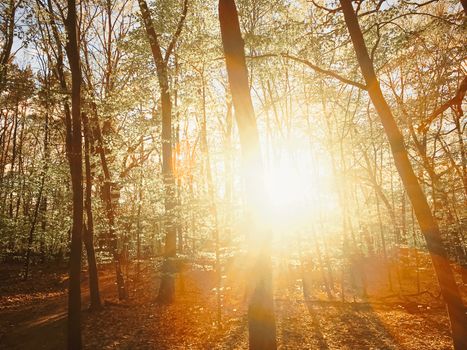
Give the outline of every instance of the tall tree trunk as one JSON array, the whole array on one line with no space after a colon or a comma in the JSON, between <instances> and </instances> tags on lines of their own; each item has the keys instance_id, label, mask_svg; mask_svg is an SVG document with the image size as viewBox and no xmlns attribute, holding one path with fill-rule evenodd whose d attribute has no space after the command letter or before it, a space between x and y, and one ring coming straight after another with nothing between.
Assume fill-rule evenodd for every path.
<instances>
[{"instance_id":1,"label":"tall tree trunk","mask_svg":"<svg viewBox=\"0 0 467 350\"><path fill-rule=\"evenodd\" d=\"M139 170L138 193L138 198L137 221L137 250L136 254L137 266L137 281L139 282L140 273L141 269L141 241L142 229L141 214L143 202L143 169L141 166ZM144 151L144 142L142 139L141 146L141 157L143 157Z\"/></svg>"},{"instance_id":2,"label":"tall tree trunk","mask_svg":"<svg viewBox=\"0 0 467 350\"><path fill-rule=\"evenodd\" d=\"M84 236L83 238L87 256L89 280L90 298L90 310L96 310L102 308L99 289L99 284L97 266L94 247L94 225L92 207L92 178L90 156L91 133L89 126L89 121L87 116L84 112L82 115L85 146L85 179L86 183L85 198L85 206L87 222L83 230Z\"/></svg>"},{"instance_id":3,"label":"tall tree trunk","mask_svg":"<svg viewBox=\"0 0 467 350\"><path fill-rule=\"evenodd\" d=\"M110 251L114 259L118 296L120 300L126 299L128 296L128 291L125 282L122 270L121 255L118 248L117 236L115 232L115 204L112 198L112 186L115 186L112 180L108 163L108 161L101 129L98 118L97 107L93 102L92 104L92 116L89 122L91 129L92 127L94 137L97 143L97 152L100 156L101 164L104 176L104 185L103 183L101 194L104 205L105 214L107 218L108 226L108 236L110 240Z\"/></svg>"},{"instance_id":4,"label":"tall tree trunk","mask_svg":"<svg viewBox=\"0 0 467 350\"><path fill-rule=\"evenodd\" d=\"M38 195L34 209L34 211L31 226L29 230L27 250L25 259L24 268L25 268L23 278L24 280L28 280L30 262L30 258L32 251L32 245L34 241L34 234L40 207L42 202L42 197L44 186L45 178L45 174L42 174L41 182Z\"/></svg>"},{"instance_id":5,"label":"tall tree trunk","mask_svg":"<svg viewBox=\"0 0 467 350\"><path fill-rule=\"evenodd\" d=\"M139 5L142 17L147 34L156 68L157 76L159 84L161 97L162 121L162 173L165 190L165 240L164 261L158 299L164 303L170 303L174 300L175 288L174 280L176 249L176 226L174 220L174 210L176 205L175 184L173 171L172 148L172 106L168 76L167 62L182 28L183 22L186 16L187 6L187 0L184 1L184 6L177 30L173 37L164 57L163 56L148 6L146 0L138 0Z\"/></svg>"},{"instance_id":6,"label":"tall tree trunk","mask_svg":"<svg viewBox=\"0 0 467 350\"><path fill-rule=\"evenodd\" d=\"M368 53L355 11L352 6L351 0L340 0L345 19L362 73L366 82L369 95L380 118L389 141L396 166L408 196L411 200L414 212L426 241L444 300L446 304L448 313L450 319L454 346L456 350L467 349L467 320L463 304L445 249L443 245L439 228L430 208L410 162L407 151L404 145L404 140L390 109L383 95L375 73L372 61Z\"/></svg>"},{"instance_id":7,"label":"tall tree trunk","mask_svg":"<svg viewBox=\"0 0 467 350\"><path fill-rule=\"evenodd\" d=\"M72 190L73 213L72 218L71 239L68 304L67 345L68 349L82 349L81 332L81 290L80 281L81 261L83 220L84 206L83 208L82 164L81 116L81 71L78 44L76 9L76 1L68 0L68 12L65 24L67 39L65 49L70 66L72 82L71 97L71 109L68 101L68 97L64 98L65 126L65 148L70 167ZM53 36L57 51L57 60L54 73L60 84L60 88L66 97L68 90L64 69L64 56L59 32L53 14L52 0L47 0L47 5L41 3L48 13Z\"/></svg>"},{"instance_id":8,"label":"tall tree trunk","mask_svg":"<svg viewBox=\"0 0 467 350\"><path fill-rule=\"evenodd\" d=\"M17 135L19 120L19 109L18 104L19 106L19 102L17 99L15 106L15 110L13 122L14 124L13 131L12 150L12 154L10 170L9 185L13 188L15 185L15 179L19 178L18 174L15 173L15 165L17 153L18 138ZM11 191L9 198L9 217L12 218L13 216L13 191ZM18 196L19 198L19 193Z\"/></svg>"},{"instance_id":9,"label":"tall tree trunk","mask_svg":"<svg viewBox=\"0 0 467 350\"><path fill-rule=\"evenodd\" d=\"M274 312L272 289L272 276L270 254L270 239L265 231L258 227L258 209L265 205L265 189L262 181L263 170L258 132L249 88L248 75L245 59L244 44L241 34L236 6L234 0L219 0L219 16L222 40L230 89L235 110L235 115L239 131L245 174L247 197L247 215L252 217L248 219L252 225L250 234L252 239L251 252L253 268L250 276L251 282L251 294L249 298L248 312L249 334L249 349L276 349L276 328Z\"/></svg>"},{"instance_id":10,"label":"tall tree trunk","mask_svg":"<svg viewBox=\"0 0 467 350\"><path fill-rule=\"evenodd\" d=\"M222 316L221 289L221 275L220 252L219 229L217 205L216 204L216 198L214 184L212 175L209 150L207 138L207 127L206 104L206 83L204 75L204 66L201 74L202 86L202 110L201 133L201 151L203 151L205 167L208 191L210 202L211 211L214 221L214 233L213 238L215 242L215 253L216 265L215 269L216 273L217 313L217 321L219 328L221 325Z\"/></svg>"},{"instance_id":11,"label":"tall tree trunk","mask_svg":"<svg viewBox=\"0 0 467 350\"><path fill-rule=\"evenodd\" d=\"M50 99L50 88L51 74L50 70L47 75L46 84L45 88L47 89L45 104L46 112L44 124L44 156L43 177L47 176L50 155L49 146L49 128L50 130L49 121ZM42 197L42 201L40 206L41 228L40 245L40 249L41 263L44 263L46 259L46 255L45 248L46 244L45 239L47 227L47 215L48 201L47 196L43 194Z\"/></svg>"},{"instance_id":12,"label":"tall tree trunk","mask_svg":"<svg viewBox=\"0 0 467 350\"><path fill-rule=\"evenodd\" d=\"M40 209L44 207L43 193L48 166L48 138L49 120L48 107L45 115L44 128L44 164L41 173L41 180L37 199L34 211L33 218L29 232L27 249L25 263L24 280L27 280L29 273L30 257L32 250L32 246L34 239L34 234ZM45 211L44 209L43 215L45 215Z\"/></svg>"},{"instance_id":13,"label":"tall tree trunk","mask_svg":"<svg viewBox=\"0 0 467 350\"><path fill-rule=\"evenodd\" d=\"M69 283L68 306L68 336L67 341L68 349L82 349L81 330L81 288L80 284L81 254L82 248L81 235L83 227L83 211L82 162L81 116L80 106L81 92L81 74L78 41L76 11L76 5L75 0L68 0L68 11L65 23L67 38L66 51L71 70L72 84L71 96L72 102L71 125L67 127L67 131L71 128L71 138L66 138L69 143L71 140L69 157L72 187L73 213L73 219L71 235L71 241Z\"/></svg>"},{"instance_id":14,"label":"tall tree trunk","mask_svg":"<svg viewBox=\"0 0 467 350\"><path fill-rule=\"evenodd\" d=\"M233 127L232 118L232 109L231 102L227 100L226 127L224 143L225 153L224 151L225 177L225 206L226 210L225 225L225 240L230 243L231 239L231 235L233 219L234 215L233 214L234 209L232 204L233 202L233 163L232 140Z\"/></svg>"},{"instance_id":15,"label":"tall tree trunk","mask_svg":"<svg viewBox=\"0 0 467 350\"><path fill-rule=\"evenodd\" d=\"M48 203L47 196L43 195L42 201L40 209L41 223L40 247L41 263L45 263L46 259L46 250L45 252L46 245L45 238L47 227L47 211Z\"/></svg>"}]
</instances>

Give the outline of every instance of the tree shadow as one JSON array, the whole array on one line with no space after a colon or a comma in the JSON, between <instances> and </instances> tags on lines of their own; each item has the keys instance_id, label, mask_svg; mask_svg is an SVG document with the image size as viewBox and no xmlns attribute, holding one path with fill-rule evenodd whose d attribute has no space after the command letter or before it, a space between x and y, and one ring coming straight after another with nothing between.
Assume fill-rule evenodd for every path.
<instances>
[{"instance_id":1,"label":"tree shadow","mask_svg":"<svg viewBox=\"0 0 467 350\"><path fill-rule=\"evenodd\" d=\"M320 322L317 316L317 315L310 304L311 303L307 303L307 307L312 320L312 324L314 335L318 342L318 348L321 350L328 350L329 346L321 330L321 327Z\"/></svg>"},{"instance_id":2,"label":"tree shadow","mask_svg":"<svg viewBox=\"0 0 467 350\"><path fill-rule=\"evenodd\" d=\"M50 350L57 349L64 349L66 342L66 326L67 320L66 313L60 313L49 316L36 319L26 324L18 325L12 325L11 330L4 335L0 341L0 348L15 350L15 349L22 350L38 350L45 349Z\"/></svg>"},{"instance_id":3,"label":"tree shadow","mask_svg":"<svg viewBox=\"0 0 467 350\"><path fill-rule=\"evenodd\" d=\"M328 349L328 343L339 348L348 347L354 349L366 349L370 348L385 349L405 349L388 330L370 304L336 304L316 306L311 300L307 303L308 311L312 317L317 339L323 347L319 349ZM322 329L320 319L327 323L332 322L332 326Z\"/></svg>"}]
</instances>

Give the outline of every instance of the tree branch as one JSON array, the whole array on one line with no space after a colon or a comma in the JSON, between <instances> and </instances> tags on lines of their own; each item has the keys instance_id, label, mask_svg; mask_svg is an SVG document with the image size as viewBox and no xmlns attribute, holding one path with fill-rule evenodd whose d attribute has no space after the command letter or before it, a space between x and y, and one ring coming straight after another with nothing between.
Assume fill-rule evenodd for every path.
<instances>
[{"instance_id":1,"label":"tree branch","mask_svg":"<svg viewBox=\"0 0 467 350\"><path fill-rule=\"evenodd\" d=\"M181 33L183 27L184 21L186 17L188 8L188 0L184 0L183 8L181 16L179 20L177 28L167 49L165 53L164 60L166 62L167 62L174 48Z\"/></svg>"},{"instance_id":2,"label":"tree branch","mask_svg":"<svg viewBox=\"0 0 467 350\"><path fill-rule=\"evenodd\" d=\"M467 76L465 76L462 81L454 97L447 101L439 107L429 116L427 118L419 127L420 132L426 129L436 118L438 116L451 107L461 116L463 116L462 103L463 100L467 91Z\"/></svg>"},{"instance_id":3,"label":"tree branch","mask_svg":"<svg viewBox=\"0 0 467 350\"><path fill-rule=\"evenodd\" d=\"M367 90L366 85L358 82L353 81L344 77L333 71L321 68L317 66L309 61L305 59L294 56L285 53L275 54L272 53L268 54L259 55L251 56L247 56L247 58L256 59L272 57L283 57L294 61L299 62L309 67L319 73L325 75L329 76L338 80L346 84L351 85L358 88L362 90Z\"/></svg>"}]
</instances>

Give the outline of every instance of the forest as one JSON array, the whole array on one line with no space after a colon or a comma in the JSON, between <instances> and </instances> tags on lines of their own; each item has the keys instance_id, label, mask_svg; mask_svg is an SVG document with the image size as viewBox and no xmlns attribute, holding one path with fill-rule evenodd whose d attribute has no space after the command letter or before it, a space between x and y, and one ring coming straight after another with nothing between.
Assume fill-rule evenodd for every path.
<instances>
[{"instance_id":1,"label":"forest","mask_svg":"<svg viewBox=\"0 0 467 350\"><path fill-rule=\"evenodd\" d=\"M467 84L467 0L1 0L0 5L0 349L267 349L434 349L467 350L467 120L465 116Z\"/></svg>"}]
</instances>

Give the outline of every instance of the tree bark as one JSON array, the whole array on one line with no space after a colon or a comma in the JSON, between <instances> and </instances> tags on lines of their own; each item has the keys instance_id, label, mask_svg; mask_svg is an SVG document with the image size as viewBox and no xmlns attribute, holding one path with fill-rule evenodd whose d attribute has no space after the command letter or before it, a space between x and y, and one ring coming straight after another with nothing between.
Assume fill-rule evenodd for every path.
<instances>
[{"instance_id":1,"label":"tree bark","mask_svg":"<svg viewBox=\"0 0 467 350\"><path fill-rule=\"evenodd\" d=\"M467 15L467 0L461 0L461 3L465 14Z\"/></svg>"},{"instance_id":2,"label":"tree bark","mask_svg":"<svg viewBox=\"0 0 467 350\"><path fill-rule=\"evenodd\" d=\"M73 219L71 235L71 241L69 283L68 306L68 332L67 343L68 349L82 349L81 330L81 294L80 277L81 263L82 239L81 235L83 227L83 211L82 162L81 115L81 107L80 103L81 95L81 74L78 42L76 5L75 0L68 0L68 11L65 23L67 38L67 43L65 47L71 71L72 83L71 100L72 98L71 127L72 131L71 140L67 139L71 143L69 147L71 151L69 158L72 187L73 215Z\"/></svg>"},{"instance_id":3,"label":"tree bark","mask_svg":"<svg viewBox=\"0 0 467 350\"><path fill-rule=\"evenodd\" d=\"M248 306L249 344L249 349L276 349L276 330L272 290L272 278L270 254L270 239L258 225L258 210L265 205L265 191L262 179L263 170L259 138L253 106L249 89L248 74L245 60L244 43L241 35L237 10L234 0L219 0L219 16L222 40L231 95L235 111L235 115L238 126L245 174L247 198L247 220L253 225L249 226L254 230L250 234L254 240L251 245L252 269L250 277L251 286Z\"/></svg>"},{"instance_id":4,"label":"tree bark","mask_svg":"<svg viewBox=\"0 0 467 350\"><path fill-rule=\"evenodd\" d=\"M396 166L408 196L411 201L416 217L426 241L444 300L446 304L451 325L454 348L458 350L467 348L467 321L463 303L444 247L442 242L440 230L428 204L426 197L422 190L408 157L408 153L404 145L404 140L390 109L383 95L375 73L372 61L368 53L355 11L352 6L351 0L340 0L345 19L362 73L367 84L369 95L379 116L386 134L388 138Z\"/></svg>"}]
</instances>

